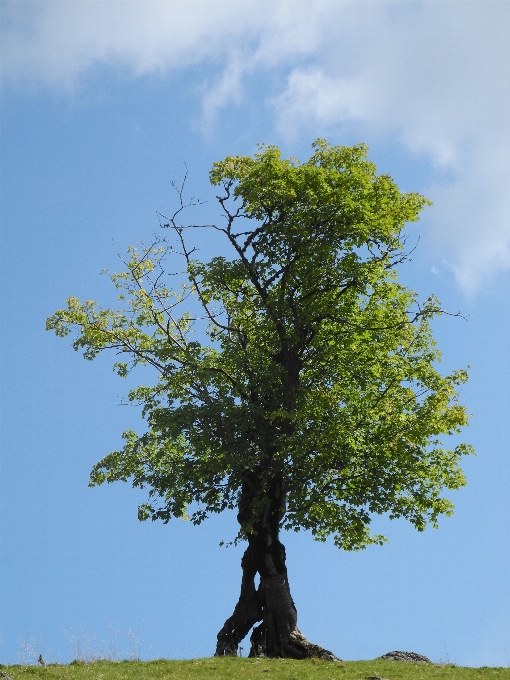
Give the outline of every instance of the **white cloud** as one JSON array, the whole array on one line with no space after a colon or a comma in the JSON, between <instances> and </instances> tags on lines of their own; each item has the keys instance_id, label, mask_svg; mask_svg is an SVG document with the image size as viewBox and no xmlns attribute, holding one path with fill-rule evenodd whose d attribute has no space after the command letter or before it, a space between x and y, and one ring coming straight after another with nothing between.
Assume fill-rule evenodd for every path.
<instances>
[{"instance_id":1,"label":"white cloud","mask_svg":"<svg viewBox=\"0 0 510 680\"><path fill-rule=\"evenodd\" d=\"M207 0L25 0L8 0L3 2L4 26L2 56L4 80L29 79L51 85L73 85L79 77L96 63L104 63L128 69L136 76L172 68L181 68L208 58L222 56L224 44L242 41L246 33L256 29L263 17L256 7L251 8L251 23L246 23L246 9L243 2L212 2Z\"/></svg>"},{"instance_id":2,"label":"white cloud","mask_svg":"<svg viewBox=\"0 0 510 680\"><path fill-rule=\"evenodd\" d=\"M509 155L502 163L493 153L495 145L465 153L467 166L457 172L453 183L444 185L436 184L428 193L435 202L432 221L433 235L437 253L443 252L446 266L452 270L458 283L467 294L474 294L497 273L510 269L510 194L508 190L510 179ZM510 154L510 145L506 143L506 152Z\"/></svg>"},{"instance_id":3,"label":"white cloud","mask_svg":"<svg viewBox=\"0 0 510 680\"><path fill-rule=\"evenodd\" d=\"M413 154L422 154L437 170L438 181L427 192L435 202L432 227L438 255L443 254L462 288L473 291L488 274L510 267L510 208L507 188L510 182L510 3L496 0L476 2L388 1L252 0L71 0L4 1L3 76L5 81L73 87L93 64L106 63L137 76L208 62L218 76L203 96L204 125L211 125L222 106L241 100L245 75L259 73L271 74L276 128L285 137L332 130L341 123L354 124L373 135L396 140Z\"/></svg>"},{"instance_id":4,"label":"white cloud","mask_svg":"<svg viewBox=\"0 0 510 680\"><path fill-rule=\"evenodd\" d=\"M463 289L471 293L491 274L510 267L510 205L508 189L510 180L510 3L435 3L420 3L418 11L389 12L399 6L380 2L369 22L356 22L356 31L337 23L338 45L328 44L328 58L318 55L311 66L294 68L288 77L286 86L275 102L281 134L312 128L331 129L335 124L356 121L372 133L395 136L413 153L423 154L440 170L448 170L453 179L432 185L428 193L436 204L432 219L437 252L443 254ZM351 57L346 68L344 58L348 51Z\"/></svg>"}]
</instances>

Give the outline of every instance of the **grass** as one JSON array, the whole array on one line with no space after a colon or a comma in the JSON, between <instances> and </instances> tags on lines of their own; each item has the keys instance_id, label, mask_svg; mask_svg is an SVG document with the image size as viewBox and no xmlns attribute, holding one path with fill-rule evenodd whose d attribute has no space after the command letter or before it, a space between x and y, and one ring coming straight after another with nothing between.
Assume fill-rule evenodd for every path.
<instances>
[{"instance_id":1,"label":"grass","mask_svg":"<svg viewBox=\"0 0 510 680\"><path fill-rule=\"evenodd\" d=\"M286 659L251 659L235 657L209 658L181 661L168 660L140 661L99 661L88 663L75 661L68 665L49 664L45 667L16 665L0 667L0 680L228 680L255 680L269 678L276 680L362 680L369 678L382 678L390 680L477 680L485 678L510 679L510 668L483 667L479 668L463 668L449 664L441 665L376 660L333 663L313 660L297 661Z\"/></svg>"}]
</instances>

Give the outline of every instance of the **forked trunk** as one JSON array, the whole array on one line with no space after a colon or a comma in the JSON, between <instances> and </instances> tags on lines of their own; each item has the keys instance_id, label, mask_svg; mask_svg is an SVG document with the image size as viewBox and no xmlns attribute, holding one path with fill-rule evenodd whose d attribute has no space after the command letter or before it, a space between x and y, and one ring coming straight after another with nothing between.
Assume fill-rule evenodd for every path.
<instances>
[{"instance_id":1,"label":"forked trunk","mask_svg":"<svg viewBox=\"0 0 510 680\"><path fill-rule=\"evenodd\" d=\"M241 562L243 572L240 597L232 615L225 623L218 635L216 651L216 656L237 655L239 643L257 623L250 637L251 645L249 656L286 657L299 659L315 657L333 661L337 658L330 652L307 641L297 626L297 611L290 592L287 575L285 549L278 537L280 520L282 516L282 496L281 489L275 488L263 518L258 522L248 539L248 545ZM239 520L243 522L243 507L240 505ZM255 584L257 572L261 578L257 589Z\"/></svg>"}]
</instances>

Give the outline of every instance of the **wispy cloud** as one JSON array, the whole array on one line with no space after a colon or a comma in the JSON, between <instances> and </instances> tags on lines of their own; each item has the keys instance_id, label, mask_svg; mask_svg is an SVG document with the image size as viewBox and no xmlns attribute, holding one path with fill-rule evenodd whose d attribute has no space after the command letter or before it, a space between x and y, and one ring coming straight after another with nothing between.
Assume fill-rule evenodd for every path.
<instances>
[{"instance_id":1,"label":"wispy cloud","mask_svg":"<svg viewBox=\"0 0 510 680\"><path fill-rule=\"evenodd\" d=\"M437 254L441 253L463 289L473 293L489 275L510 267L510 202L508 188L510 182L510 7L507 3L420 3L411 13L403 5L401 14L395 12L396 4L379 3L366 22L354 21L357 30L338 21L335 41L323 46L310 65L293 68L288 75L286 85L274 102L278 128L285 135L333 128L340 123L357 122L362 130L398 139L411 153L424 155L438 171L439 180L429 188L428 194L436 203L432 219ZM444 181L444 170L448 171L448 181Z\"/></svg>"},{"instance_id":2,"label":"wispy cloud","mask_svg":"<svg viewBox=\"0 0 510 680\"><path fill-rule=\"evenodd\" d=\"M64 87L76 85L88 69L99 63L120 67L135 76L181 68L212 58L218 58L220 64L225 47L232 43L241 44L246 35L259 27L257 7L251 6L251 21L247 21L247 11L242 2L215 2L195 0L44 0L6 0L2 5L3 21L2 76L7 82L18 81Z\"/></svg>"},{"instance_id":3,"label":"wispy cloud","mask_svg":"<svg viewBox=\"0 0 510 680\"><path fill-rule=\"evenodd\" d=\"M204 127L211 126L223 106L254 95L242 87L248 74L272 72L272 90L264 92L265 102L272 104L276 131L283 136L315 136L318 130L331 131L345 123L358 125L359 129L395 141L437 169L437 181L427 193L435 202L432 223L434 242L465 291L475 291L489 275L510 267L510 208L507 188L510 183L510 4L506 2L417 2L289 0L181 1L143 0L70 0L29 2L3 1L3 81L75 88L93 64L105 63L137 76L206 63L216 76L203 95Z\"/></svg>"}]
</instances>

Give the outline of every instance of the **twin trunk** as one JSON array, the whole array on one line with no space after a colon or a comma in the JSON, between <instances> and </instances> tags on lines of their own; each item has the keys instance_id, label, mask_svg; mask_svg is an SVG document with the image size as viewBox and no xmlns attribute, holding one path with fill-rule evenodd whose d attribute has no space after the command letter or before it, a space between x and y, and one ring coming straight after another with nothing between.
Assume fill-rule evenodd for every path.
<instances>
[{"instance_id":1,"label":"twin trunk","mask_svg":"<svg viewBox=\"0 0 510 680\"><path fill-rule=\"evenodd\" d=\"M217 638L216 656L237 655L239 643L243 640L252 628L250 656L287 657L300 659L314 657L333 661L337 658L330 652L308 642L297 627L297 611L290 593L287 575L285 548L278 538L280 521L284 512L283 507L284 495L280 479L276 475L269 491L266 509L248 537L248 546L241 561L242 577L240 597L232 615L226 621ZM253 485L248 478L242 492L238 518L242 525L247 519L253 497ZM261 580L257 588L254 580L258 573Z\"/></svg>"}]
</instances>

